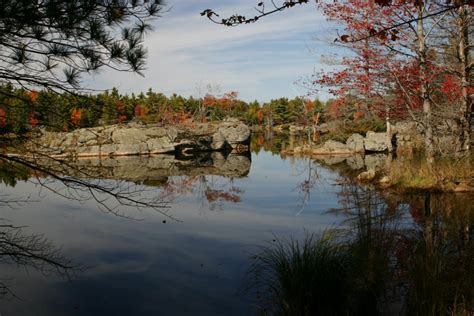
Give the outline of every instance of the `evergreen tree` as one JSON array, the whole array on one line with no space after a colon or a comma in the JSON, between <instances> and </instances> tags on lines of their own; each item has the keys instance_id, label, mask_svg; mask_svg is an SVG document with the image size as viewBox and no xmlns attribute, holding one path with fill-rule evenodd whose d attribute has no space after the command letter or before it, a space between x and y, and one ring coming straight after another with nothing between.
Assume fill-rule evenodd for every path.
<instances>
[{"instance_id":1,"label":"evergreen tree","mask_svg":"<svg viewBox=\"0 0 474 316\"><path fill-rule=\"evenodd\" d=\"M75 0L64 1L54 0L13 0L1 2L0 11L0 49L2 53L0 68L0 84L10 83L29 88L43 87L57 91L73 91L79 87L81 74L95 72L102 68L109 68L142 73L146 54L143 44L144 35L150 28L149 21L157 16L162 6L160 0L109 0L105 1Z\"/></svg>"}]
</instances>

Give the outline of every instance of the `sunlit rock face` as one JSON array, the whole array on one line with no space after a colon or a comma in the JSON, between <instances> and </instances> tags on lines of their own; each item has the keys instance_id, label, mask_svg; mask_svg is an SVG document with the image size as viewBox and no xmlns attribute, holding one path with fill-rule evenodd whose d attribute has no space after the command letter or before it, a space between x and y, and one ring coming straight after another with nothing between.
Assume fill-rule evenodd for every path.
<instances>
[{"instance_id":1,"label":"sunlit rock face","mask_svg":"<svg viewBox=\"0 0 474 316\"><path fill-rule=\"evenodd\" d=\"M98 157L144 155L164 154L191 155L197 152L238 150L240 152L249 150L250 136L250 128L234 118L220 122L212 123L196 123L191 126L171 126L131 124L79 129L68 133L61 133L43 132L39 136L28 141L23 148L25 153L37 153L54 157Z\"/></svg>"},{"instance_id":2,"label":"sunlit rock face","mask_svg":"<svg viewBox=\"0 0 474 316\"><path fill-rule=\"evenodd\" d=\"M388 150L389 146L387 140L387 138L386 133L377 133L370 131L368 131L364 140L364 145L365 151L376 152L382 152Z\"/></svg>"}]
</instances>

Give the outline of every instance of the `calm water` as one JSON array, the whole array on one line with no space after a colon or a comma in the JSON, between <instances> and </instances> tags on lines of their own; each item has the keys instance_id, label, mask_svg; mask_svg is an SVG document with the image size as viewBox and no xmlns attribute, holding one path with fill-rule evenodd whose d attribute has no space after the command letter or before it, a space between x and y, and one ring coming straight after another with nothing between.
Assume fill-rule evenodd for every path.
<instances>
[{"instance_id":1,"label":"calm water","mask_svg":"<svg viewBox=\"0 0 474 316\"><path fill-rule=\"evenodd\" d=\"M6 257L2 260L0 280L8 289L0 301L0 315L244 315L257 313L254 292L245 291L245 279L252 262L251 255L259 252L261 246L290 237L299 239L309 232L348 229L366 210L362 207L335 211L354 204L353 198L360 188L349 184L341 184L342 179L336 172L305 159L284 159L267 151L262 151L252 155L250 169L247 176L226 177L215 175L171 176L163 178L152 186L138 186L146 197L163 196L169 204L165 212L176 220L169 218L154 210L122 207L118 213L129 218L116 216L100 207L96 201L71 201L38 185L37 180L19 181L14 188L1 185L3 198L20 202L1 205L0 215L3 224L21 228L1 227L11 235L7 241L44 249L45 256L75 267L56 270L40 259ZM386 208L390 203L374 193L384 206L384 213L396 213L399 230L411 230L425 215L426 205L440 206L438 198L418 197L414 200L391 196L392 208ZM463 202L466 218L458 216L462 229L472 227L472 197ZM53 181L50 186L64 194L69 193ZM467 241L471 240L472 232L467 231ZM6 245L3 252L10 248Z\"/></svg>"}]
</instances>

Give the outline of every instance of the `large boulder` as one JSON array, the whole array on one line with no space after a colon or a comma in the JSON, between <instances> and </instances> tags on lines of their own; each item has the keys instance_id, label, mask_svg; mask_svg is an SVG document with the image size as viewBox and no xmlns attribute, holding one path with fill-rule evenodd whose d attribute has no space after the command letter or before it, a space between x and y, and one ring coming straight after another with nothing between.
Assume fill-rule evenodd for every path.
<instances>
[{"instance_id":1,"label":"large boulder","mask_svg":"<svg viewBox=\"0 0 474 316\"><path fill-rule=\"evenodd\" d=\"M226 137L220 132L218 131L212 135L211 148L214 150L219 150L224 149L227 143Z\"/></svg>"},{"instance_id":2,"label":"large boulder","mask_svg":"<svg viewBox=\"0 0 474 316\"><path fill-rule=\"evenodd\" d=\"M364 140L364 145L365 151L376 152L383 152L388 150L389 148L387 141L387 138L386 133L377 133L370 131L368 131Z\"/></svg>"},{"instance_id":3,"label":"large boulder","mask_svg":"<svg viewBox=\"0 0 474 316\"><path fill-rule=\"evenodd\" d=\"M228 119L220 123L217 127L217 131L224 137L226 141L232 148L237 147L238 144L249 144L250 138L250 131L249 127L244 124L236 119Z\"/></svg>"},{"instance_id":4,"label":"large boulder","mask_svg":"<svg viewBox=\"0 0 474 316\"><path fill-rule=\"evenodd\" d=\"M348 139L347 138L346 145L352 152L357 153L361 153L365 152L364 142L364 138L362 135L355 133L356 134L352 134Z\"/></svg>"}]
</instances>

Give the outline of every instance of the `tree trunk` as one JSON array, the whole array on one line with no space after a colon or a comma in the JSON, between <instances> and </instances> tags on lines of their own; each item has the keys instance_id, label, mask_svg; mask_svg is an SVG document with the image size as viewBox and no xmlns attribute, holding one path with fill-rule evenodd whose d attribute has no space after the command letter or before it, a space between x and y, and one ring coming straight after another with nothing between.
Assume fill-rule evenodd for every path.
<instances>
[{"instance_id":1,"label":"tree trunk","mask_svg":"<svg viewBox=\"0 0 474 316\"><path fill-rule=\"evenodd\" d=\"M434 162L435 154L433 139L432 106L429 91L429 84L426 77L427 69L427 53L426 40L424 28L423 11L424 13L424 5L418 5L418 17L420 18L417 22L417 26L418 54L420 70L421 88L420 90L423 107L423 116L424 134L426 157L428 163L431 164Z\"/></svg>"},{"instance_id":2,"label":"tree trunk","mask_svg":"<svg viewBox=\"0 0 474 316\"><path fill-rule=\"evenodd\" d=\"M391 125L390 118L390 107L386 101L385 103L385 111L386 131L386 138L388 150L390 153L393 152L392 137Z\"/></svg>"},{"instance_id":3,"label":"tree trunk","mask_svg":"<svg viewBox=\"0 0 474 316\"><path fill-rule=\"evenodd\" d=\"M471 126L472 104L472 99L469 93L468 89L470 85L470 72L469 37L467 7L464 5L458 8L458 16L459 45L458 49L459 53L461 82L461 89L462 95L461 104L459 112L460 129L459 134L459 152L462 154L469 154L471 142Z\"/></svg>"},{"instance_id":4,"label":"tree trunk","mask_svg":"<svg viewBox=\"0 0 474 316\"><path fill-rule=\"evenodd\" d=\"M370 106L371 100L371 89L373 88L370 81L370 73L371 61L369 57L365 53L364 62L364 70L366 78L366 85L364 93L364 107L366 118L372 118L372 114ZM368 38L366 38L364 44L364 45L366 52L369 51L370 47L369 46L369 42ZM366 23L369 24L368 19L366 19Z\"/></svg>"}]
</instances>

